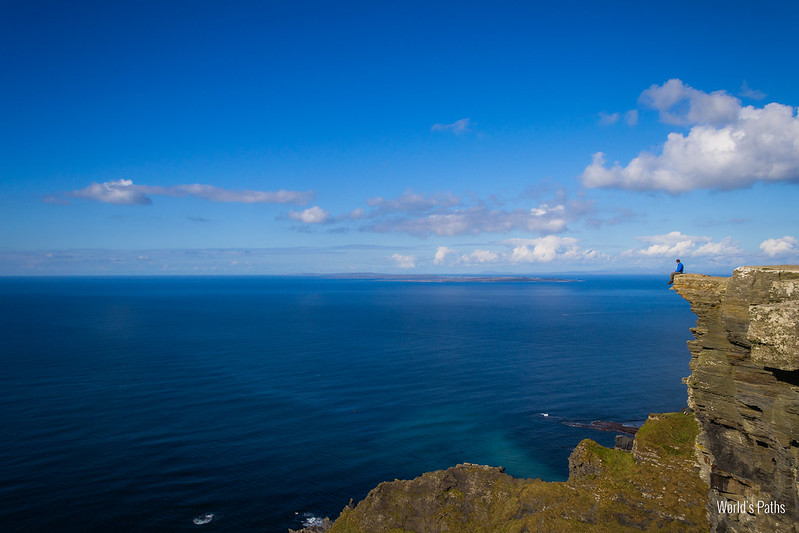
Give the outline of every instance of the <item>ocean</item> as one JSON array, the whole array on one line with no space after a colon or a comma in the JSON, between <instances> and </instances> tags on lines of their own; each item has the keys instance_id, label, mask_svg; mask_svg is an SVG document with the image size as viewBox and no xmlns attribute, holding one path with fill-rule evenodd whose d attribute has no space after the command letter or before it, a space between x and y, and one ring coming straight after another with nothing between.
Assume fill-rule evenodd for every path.
<instances>
[{"instance_id":1,"label":"ocean","mask_svg":"<svg viewBox=\"0 0 799 533\"><path fill-rule=\"evenodd\" d=\"M649 413L676 411L685 406L689 353L685 344L696 321L687 302L667 288L665 277L582 276L571 282L428 283L301 277L6 278L0 278L0 526L3 532L77 531L284 531L337 515L352 497L357 501L380 482L409 478L464 462L504 466L510 475L556 481L567 479L569 453L584 437L612 447L614 434L568 424L605 420L641 425Z\"/></svg>"}]
</instances>

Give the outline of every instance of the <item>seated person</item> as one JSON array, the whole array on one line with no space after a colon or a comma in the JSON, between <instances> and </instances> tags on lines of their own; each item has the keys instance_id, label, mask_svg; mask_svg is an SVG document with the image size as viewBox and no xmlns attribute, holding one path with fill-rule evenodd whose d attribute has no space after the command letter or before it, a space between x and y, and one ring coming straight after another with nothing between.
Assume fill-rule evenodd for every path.
<instances>
[{"instance_id":1,"label":"seated person","mask_svg":"<svg viewBox=\"0 0 799 533\"><path fill-rule=\"evenodd\" d=\"M677 266L676 267L675 271L673 271L670 275L670 280L668 283L669 285L673 284L675 275L682 274L683 272L684 267L680 260L681 259L676 259Z\"/></svg>"}]
</instances>

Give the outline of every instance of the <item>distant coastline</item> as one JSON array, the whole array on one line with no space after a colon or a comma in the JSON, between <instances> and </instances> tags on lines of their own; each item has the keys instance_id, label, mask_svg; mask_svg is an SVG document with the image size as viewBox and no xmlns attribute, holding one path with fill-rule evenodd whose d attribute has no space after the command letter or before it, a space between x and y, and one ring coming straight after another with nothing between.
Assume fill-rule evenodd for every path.
<instances>
[{"instance_id":1,"label":"distant coastline","mask_svg":"<svg viewBox=\"0 0 799 533\"><path fill-rule=\"evenodd\" d=\"M411 275L368 273L343 273L339 274L308 274L302 275L324 279L341 279L408 282L415 283L518 283L545 282L582 282L582 279L568 279L552 277L542 277L511 275L488 275L482 276L460 275Z\"/></svg>"}]
</instances>

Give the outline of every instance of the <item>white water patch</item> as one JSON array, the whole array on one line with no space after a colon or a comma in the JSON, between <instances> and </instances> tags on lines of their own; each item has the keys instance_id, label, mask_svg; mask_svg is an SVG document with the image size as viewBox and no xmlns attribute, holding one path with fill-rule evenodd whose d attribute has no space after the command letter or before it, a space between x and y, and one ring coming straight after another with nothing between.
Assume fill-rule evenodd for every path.
<instances>
[{"instance_id":1,"label":"white water patch","mask_svg":"<svg viewBox=\"0 0 799 533\"><path fill-rule=\"evenodd\" d=\"M209 523L214 519L215 515L212 513L207 513L196 517L191 521L196 525L204 525Z\"/></svg>"},{"instance_id":2,"label":"white water patch","mask_svg":"<svg viewBox=\"0 0 799 533\"><path fill-rule=\"evenodd\" d=\"M317 527L323 525L323 518L316 516L311 513L306 512L301 514L300 519L301 517L302 523L301 521L303 527Z\"/></svg>"}]
</instances>

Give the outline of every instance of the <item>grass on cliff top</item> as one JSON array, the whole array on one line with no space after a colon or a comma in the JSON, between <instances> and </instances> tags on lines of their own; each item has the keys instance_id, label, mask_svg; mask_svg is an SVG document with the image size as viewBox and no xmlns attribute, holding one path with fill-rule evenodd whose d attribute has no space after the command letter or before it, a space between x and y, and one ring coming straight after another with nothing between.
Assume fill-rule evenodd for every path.
<instances>
[{"instance_id":1,"label":"grass on cliff top","mask_svg":"<svg viewBox=\"0 0 799 533\"><path fill-rule=\"evenodd\" d=\"M693 415L680 413L653 415L636 435L636 448L642 455L638 462L632 453L607 448L587 439L575 450L582 464L599 466L598 475L576 476L567 482L546 482L539 480L518 480L506 475L485 477L480 497L471 499L456 486L440 492L423 494L407 490L409 482L384 483L380 497L375 490L354 509L345 509L329 533L421 533L447 531L467 533L518 533L532 531L586 531L601 533L682 531L694 533L708 530L706 512L708 488L700 478L693 459L694 441L699 429Z\"/></svg>"},{"instance_id":2,"label":"grass on cliff top","mask_svg":"<svg viewBox=\"0 0 799 533\"><path fill-rule=\"evenodd\" d=\"M673 413L653 415L657 423L646 423L637 433L635 438L638 448L651 450L669 456L683 459L692 457L694 452L694 442L699 432L699 427L693 414Z\"/></svg>"}]
</instances>

